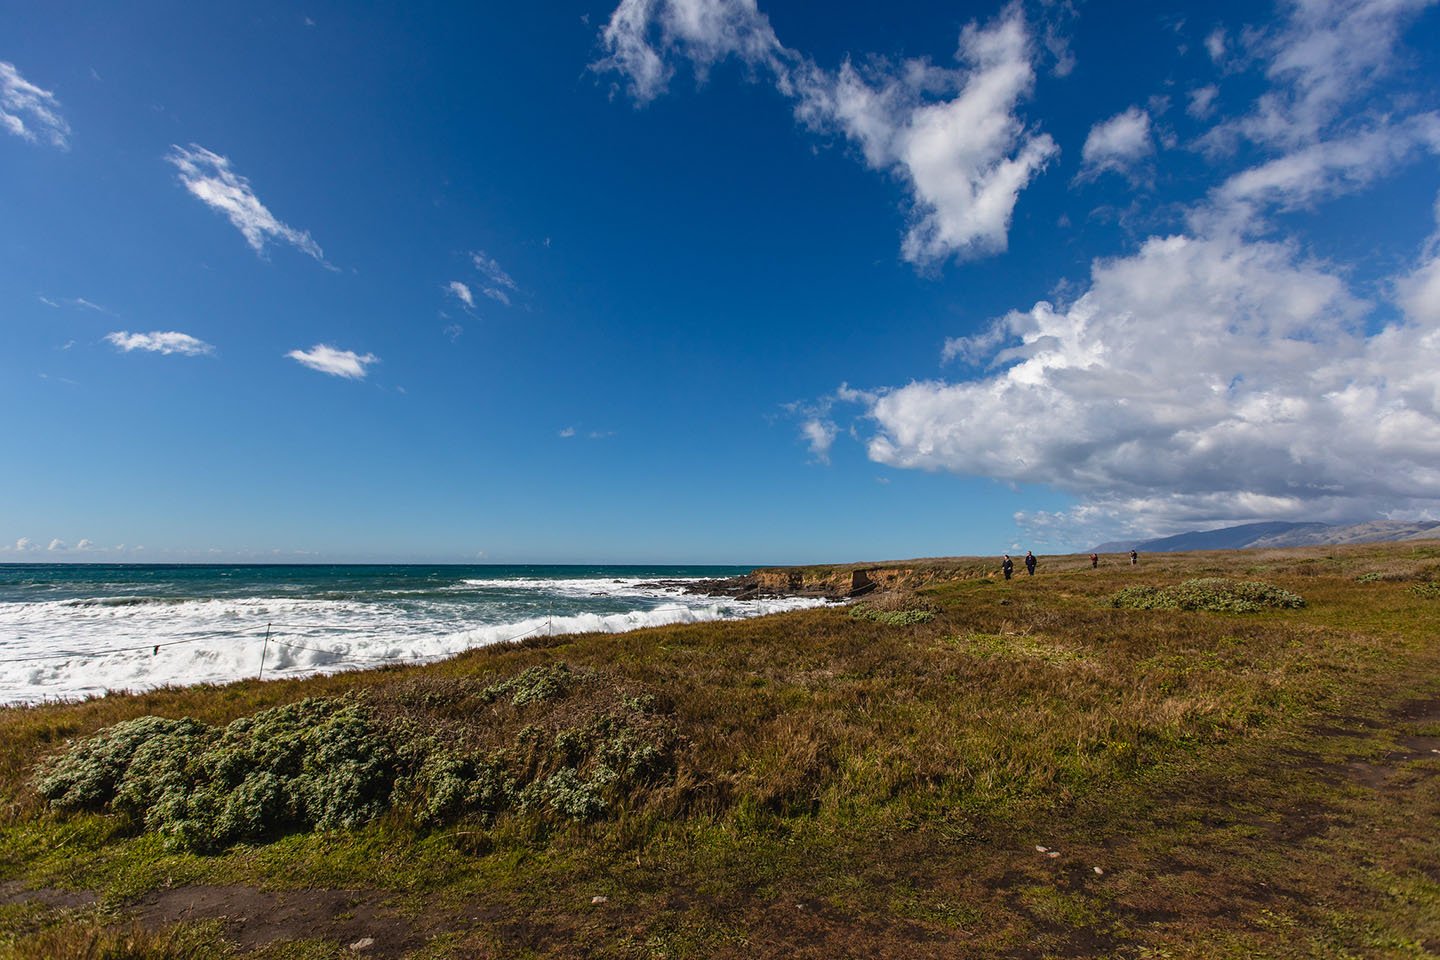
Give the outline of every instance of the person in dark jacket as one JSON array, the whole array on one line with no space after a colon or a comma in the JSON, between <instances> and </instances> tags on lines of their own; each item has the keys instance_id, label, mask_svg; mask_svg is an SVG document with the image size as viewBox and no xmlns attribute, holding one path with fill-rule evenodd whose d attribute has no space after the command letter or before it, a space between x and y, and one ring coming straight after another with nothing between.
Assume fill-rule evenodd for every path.
<instances>
[{"instance_id":1,"label":"person in dark jacket","mask_svg":"<svg viewBox=\"0 0 1440 960\"><path fill-rule=\"evenodd\" d=\"M1098 555L1092 552L1089 558L1092 565L1092 569L1098 568Z\"/></svg>"},{"instance_id":2,"label":"person in dark jacket","mask_svg":"<svg viewBox=\"0 0 1440 960\"><path fill-rule=\"evenodd\" d=\"M1014 568L1014 564L1008 553L1003 557L1002 568L1005 580L1010 580L1012 576Z\"/></svg>"},{"instance_id":3,"label":"person in dark jacket","mask_svg":"<svg viewBox=\"0 0 1440 960\"><path fill-rule=\"evenodd\" d=\"M1029 577L1034 575L1037 563L1037 559L1032 552L1028 550L1024 561Z\"/></svg>"},{"instance_id":4,"label":"person in dark jacket","mask_svg":"<svg viewBox=\"0 0 1440 960\"><path fill-rule=\"evenodd\" d=\"M1131 565L1138 565L1138 554L1136 550L1132 549L1129 554L1130 560Z\"/></svg>"}]
</instances>

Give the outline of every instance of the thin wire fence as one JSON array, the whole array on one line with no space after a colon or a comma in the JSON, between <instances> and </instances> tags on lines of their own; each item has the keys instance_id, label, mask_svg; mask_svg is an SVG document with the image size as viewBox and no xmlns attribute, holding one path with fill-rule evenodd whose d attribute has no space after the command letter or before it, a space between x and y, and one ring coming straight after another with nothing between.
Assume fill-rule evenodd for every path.
<instances>
[{"instance_id":1,"label":"thin wire fence","mask_svg":"<svg viewBox=\"0 0 1440 960\"><path fill-rule=\"evenodd\" d=\"M458 654L461 650L437 653L372 656L300 644L281 639L276 634L280 631L322 630L330 633L341 632L368 632L369 628L316 624L271 624L262 635L258 627L253 636L241 636L234 638L246 641L262 640L265 645L273 644L335 658L322 666L332 666L349 664L422 662L440 659ZM133 646L113 647L96 650L62 652L6 658L0 658L0 664L6 664L83 659L92 660L128 653L149 651L157 656L161 648L221 640L217 635L206 635ZM514 636L488 642L486 646L496 643L511 643L533 635L544 629L548 632L552 629L553 620L548 617L546 622Z\"/></svg>"}]
</instances>

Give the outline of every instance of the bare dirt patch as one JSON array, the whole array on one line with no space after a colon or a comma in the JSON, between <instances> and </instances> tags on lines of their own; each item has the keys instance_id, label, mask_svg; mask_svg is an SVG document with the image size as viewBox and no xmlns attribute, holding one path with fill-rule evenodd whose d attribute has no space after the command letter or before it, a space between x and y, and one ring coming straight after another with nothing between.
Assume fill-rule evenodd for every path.
<instances>
[{"instance_id":1,"label":"bare dirt patch","mask_svg":"<svg viewBox=\"0 0 1440 960\"><path fill-rule=\"evenodd\" d=\"M226 924L226 937L247 951L278 941L319 938L347 945L369 938L374 942L362 951L365 957L398 958L422 945L437 930L421 926L385 904L383 897L372 892L317 889L286 891L264 891L244 886L208 886L203 885L156 890L129 905L137 918L148 927L157 928L184 921L221 920Z\"/></svg>"}]
</instances>

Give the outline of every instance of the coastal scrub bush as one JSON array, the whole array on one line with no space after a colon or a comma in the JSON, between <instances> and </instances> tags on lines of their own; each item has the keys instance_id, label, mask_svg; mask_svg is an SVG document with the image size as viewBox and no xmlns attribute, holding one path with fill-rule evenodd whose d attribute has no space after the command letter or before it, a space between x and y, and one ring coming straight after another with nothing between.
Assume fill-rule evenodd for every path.
<instances>
[{"instance_id":1,"label":"coastal scrub bush","mask_svg":"<svg viewBox=\"0 0 1440 960\"><path fill-rule=\"evenodd\" d=\"M888 601L881 599L856 603L850 607L849 615L852 619L880 623L891 626L904 626L929 622L935 618L935 610L909 598Z\"/></svg>"},{"instance_id":2,"label":"coastal scrub bush","mask_svg":"<svg viewBox=\"0 0 1440 960\"><path fill-rule=\"evenodd\" d=\"M1412 586L1412 592L1423 599L1440 599L1440 582L1432 581L1426 581Z\"/></svg>"},{"instance_id":3,"label":"coastal scrub bush","mask_svg":"<svg viewBox=\"0 0 1440 960\"><path fill-rule=\"evenodd\" d=\"M1225 578L1201 578L1185 581L1173 587L1135 586L1121 591L1108 599L1109 606L1119 608L1168 610L1200 610L1222 612L1256 612L1266 609L1291 609L1305 606L1304 598L1276 586L1259 581L1238 581Z\"/></svg>"},{"instance_id":4,"label":"coastal scrub bush","mask_svg":"<svg viewBox=\"0 0 1440 960\"><path fill-rule=\"evenodd\" d=\"M671 777L678 736L652 694L622 689L593 671L573 671L564 663L531 669L483 689L472 681L438 680L338 697L312 698L255 713L219 729L193 720L144 717L119 723L73 745L36 769L35 788L55 809L119 813L161 836L172 849L205 851L294 831L354 828L398 807L423 829L470 817L488 821L510 809L573 820L591 820Z\"/></svg>"},{"instance_id":5,"label":"coastal scrub bush","mask_svg":"<svg viewBox=\"0 0 1440 960\"><path fill-rule=\"evenodd\" d=\"M489 703L509 695L514 706L522 706L532 703L541 703L561 698L567 693L575 678L566 664L560 663L552 666L536 666L528 669L516 676L486 688L481 697Z\"/></svg>"},{"instance_id":6,"label":"coastal scrub bush","mask_svg":"<svg viewBox=\"0 0 1440 960\"><path fill-rule=\"evenodd\" d=\"M97 810L107 808L133 817L180 849L207 850L289 829L352 827L374 818L386 808L395 773L391 750L356 697L308 699L241 718L219 731L195 721L145 717L123 722L83 741L42 769L36 790L58 808Z\"/></svg>"}]
</instances>

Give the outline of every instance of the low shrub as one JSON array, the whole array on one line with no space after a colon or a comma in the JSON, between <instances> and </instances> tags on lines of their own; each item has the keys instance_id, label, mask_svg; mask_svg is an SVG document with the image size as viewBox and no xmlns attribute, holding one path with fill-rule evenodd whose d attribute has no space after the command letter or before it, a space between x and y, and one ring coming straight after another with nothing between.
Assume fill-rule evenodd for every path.
<instances>
[{"instance_id":1,"label":"low shrub","mask_svg":"<svg viewBox=\"0 0 1440 960\"><path fill-rule=\"evenodd\" d=\"M880 623L891 626L904 626L929 622L935 618L936 612L934 608L909 598L896 599L891 597L883 597L873 601L862 601L849 607L849 616L853 619Z\"/></svg>"},{"instance_id":2,"label":"low shrub","mask_svg":"<svg viewBox=\"0 0 1440 960\"><path fill-rule=\"evenodd\" d=\"M1412 592L1423 599L1440 599L1440 582L1432 581L1426 581L1412 586Z\"/></svg>"},{"instance_id":3,"label":"low shrub","mask_svg":"<svg viewBox=\"0 0 1440 960\"><path fill-rule=\"evenodd\" d=\"M398 808L424 828L471 816L487 820L513 808L575 821L600 817L635 793L668 778L678 740L671 721L656 712L655 697L622 691L592 672L577 672L560 665L532 669L486 688L453 681L421 682L401 690L303 700L235 720L221 730L192 720L144 717L119 723L75 744L36 768L35 788L56 810L109 812L128 816L178 850L206 851L295 831L352 828Z\"/></svg>"},{"instance_id":4,"label":"low shrub","mask_svg":"<svg viewBox=\"0 0 1440 960\"><path fill-rule=\"evenodd\" d=\"M1108 605L1119 608L1170 610L1199 610L1223 612L1256 612L1267 609L1291 609L1305 606L1305 600L1296 594L1260 581L1239 581L1223 578L1201 578L1185 581L1173 587L1137 586L1128 588L1108 598Z\"/></svg>"}]
</instances>

